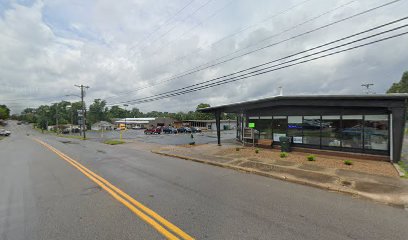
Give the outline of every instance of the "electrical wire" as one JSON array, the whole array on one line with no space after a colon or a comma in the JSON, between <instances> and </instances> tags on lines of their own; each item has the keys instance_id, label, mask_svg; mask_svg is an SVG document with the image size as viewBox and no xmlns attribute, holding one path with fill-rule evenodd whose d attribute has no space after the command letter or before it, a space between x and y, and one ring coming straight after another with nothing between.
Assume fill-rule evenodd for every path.
<instances>
[{"instance_id":1,"label":"electrical wire","mask_svg":"<svg viewBox=\"0 0 408 240\"><path fill-rule=\"evenodd\" d=\"M194 86L201 85L205 83L205 82L193 85L179 89L168 92L163 93L149 97L122 102L120 103L136 103L143 102L160 99L164 97L170 97L176 95L187 93L192 91L201 90L213 86L217 86L221 84L224 84L242 79L277 70L282 69L282 67L276 69L268 70L268 69L293 62L332 50L352 44L361 41L374 37L400 29L408 26L408 24L401 26L385 31L362 38L346 43L327 49L311 54L288 61L275 65L260 69L244 74L227 79L212 83L192 89L188 89ZM401 35L396 35L391 37L385 38L368 43L372 44L377 42L386 40ZM358 46L349 48L347 51L353 49L368 45L369 44L363 44ZM271 63L269 62L250 68L251 69L259 67ZM283 67L284 68L295 65L300 63L294 63ZM319 46L302 52L304 52L321 47ZM285 58L300 54L301 53L297 53L286 57ZM331 53L323 56L329 56L334 55ZM331 42L331 43L341 41L341 39ZM309 60L299 62L301 63L308 62ZM322 57L320 57L311 59L314 60L318 59ZM234 74L230 74L222 77L230 76ZM208 82L215 81L215 79L207 81ZM345 52L342 50L340 51L334 53ZM350 37L351 36L346 37L346 38L342 38L343 40ZM187 90L181 92L179 91L185 89ZM244 78L235 79L238 77L242 77ZM274 60L273 63L280 60ZM353 35L358 35L362 33L360 33ZM241 70L240 72L248 70ZM363 32L367 32L367 30Z\"/></svg>"},{"instance_id":2,"label":"electrical wire","mask_svg":"<svg viewBox=\"0 0 408 240\"><path fill-rule=\"evenodd\" d=\"M233 60L253 53L259 51L278 45L283 43L312 33L329 27L334 25L351 19L368 13L373 11L387 6L402 0L394 0L389 2L388 2L352 15L332 22L313 29L302 33L268 45L251 51L219 62L213 64L202 68L199 68L209 63L207 63L188 70L179 74L162 81L157 82L153 84L143 87L138 88L134 90L123 92L112 97L105 98L105 100L115 98L145 89L177 79L179 79L183 77L188 76L201 71Z\"/></svg>"}]
</instances>

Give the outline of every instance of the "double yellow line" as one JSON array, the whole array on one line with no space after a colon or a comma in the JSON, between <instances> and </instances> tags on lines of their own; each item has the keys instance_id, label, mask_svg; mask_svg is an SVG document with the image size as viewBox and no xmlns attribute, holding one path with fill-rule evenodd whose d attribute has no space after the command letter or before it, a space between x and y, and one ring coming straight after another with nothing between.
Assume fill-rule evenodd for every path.
<instances>
[{"instance_id":1,"label":"double yellow line","mask_svg":"<svg viewBox=\"0 0 408 240\"><path fill-rule=\"evenodd\" d=\"M195 239L189 235L176 226L165 219L152 210L148 208L118 188L113 185L109 182L100 176L96 174L75 160L48 144L38 139L34 138L34 140L53 152L72 165L107 192L114 198L125 206L140 218L149 224L161 234L168 239L174 240L179 239L190 240Z\"/></svg>"}]
</instances>

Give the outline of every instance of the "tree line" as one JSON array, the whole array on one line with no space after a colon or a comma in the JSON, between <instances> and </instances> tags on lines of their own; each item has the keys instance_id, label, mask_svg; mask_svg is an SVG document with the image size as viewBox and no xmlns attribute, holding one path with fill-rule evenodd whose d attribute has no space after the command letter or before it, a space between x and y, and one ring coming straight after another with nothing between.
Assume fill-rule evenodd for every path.
<instances>
[{"instance_id":1,"label":"tree line","mask_svg":"<svg viewBox=\"0 0 408 240\"><path fill-rule=\"evenodd\" d=\"M114 119L125 118L161 117L171 118L179 121L190 120L209 120L214 119L213 114L197 112L197 109L211 106L208 104L202 103L198 105L195 111L181 112L174 113L168 112L153 111L144 113L137 108L133 108L129 110L120 106L107 107L106 101L99 99L94 99L93 103L87 109L87 118L86 118L88 127L96 122L103 121L113 122ZM81 102L75 102L61 101L61 102L48 105L42 105L37 108L25 108L20 115L14 115L10 117L13 119L33 123L39 128L44 129L48 126L57 124L57 119L59 125L70 124L77 125L79 120L78 113L82 108ZM221 117L224 119L236 119L234 114L225 114Z\"/></svg>"},{"instance_id":2,"label":"tree line","mask_svg":"<svg viewBox=\"0 0 408 240\"><path fill-rule=\"evenodd\" d=\"M99 99L95 99L89 107L87 111L87 122L89 126L99 121L107 121L112 122L113 119L122 118L161 117L165 117L172 118L179 121L190 120L206 120L215 119L212 114L198 112L197 109L200 108L210 107L209 104L202 103L198 105L195 111L181 112L174 113L154 111L143 113L137 108L132 108L131 110L118 106L107 107L106 101ZM75 102L61 101L61 102L48 105L42 105L37 108L27 108L23 110L21 114L10 116L10 109L5 105L0 105L0 120L2 120L10 118L31 123L35 123L37 127L45 129L47 125L55 125L58 118L59 124L78 124L78 116L77 112L82 108L81 102ZM408 71L403 73L403 74L399 82L393 84L387 91L387 93L408 93ZM236 119L235 114L223 114L221 119Z\"/></svg>"}]
</instances>

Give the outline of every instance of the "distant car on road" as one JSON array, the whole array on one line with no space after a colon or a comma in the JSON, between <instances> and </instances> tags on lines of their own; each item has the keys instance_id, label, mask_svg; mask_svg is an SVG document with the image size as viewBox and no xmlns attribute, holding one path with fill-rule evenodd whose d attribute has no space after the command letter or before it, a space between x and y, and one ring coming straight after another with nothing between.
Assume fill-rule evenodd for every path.
<instances>
[{"instance_id":1,"label":"distant car on road","mask_svg":"<svg viewBox=\"0 0 408 240\"><path fill-rule=\"evenodd\" d=\"M192 127L191 130L193 133L199 133L203 131L201 129L196 127Z\"/></svg>"},{"instance_id":2,"label":"distant car on road","mask_svg":"<svg viewBox=\"0 0 408 240\"><path fill-rule=\"evenodd\" d=\"M18 120L17 125L21 125L22 123L23 122L19 121Z\"/></svg>"},{"instance_id":3,"label":"distant car on road","mask_svg":"<svg viewBox=\"0 0 408 240\"><path fill-rule=\"evenodd\" d=\"M179 132L178 131L176 128L170 127L167 127L163 128L163 133L171 134L171 133L175 134Z\"/></svg>"},{"instance_id":4,"label":"distant car on road","mask_svg":"<svg viewBox=\"0 0 408 240\"><path fill-rule=\"evenodd\" d=\"M192 132L191 128L187 127L183 127L176 129L179 131L177 132L184 133L191 133Z\"/></svg>"},{"instance_id":5,"label":"distant car on road","mask_svg":"<svg viewBox=\"0 0 408 240\"><path fill-rule=\"evenodd\" d=\"M160 127L156 127L158 128L146 129L144 132L144 134L161 134L162 129Z\"/></svg>"},{"instance_id":6,"label":"distant car on road","mask_svg":"<svg viewBox=\"0 0 408 240\"><path fill-rule=\"evenodd\" d=\"M4 129L0 129L0 136L10 136L11 132Z\"/></svg>"}]
</instances>

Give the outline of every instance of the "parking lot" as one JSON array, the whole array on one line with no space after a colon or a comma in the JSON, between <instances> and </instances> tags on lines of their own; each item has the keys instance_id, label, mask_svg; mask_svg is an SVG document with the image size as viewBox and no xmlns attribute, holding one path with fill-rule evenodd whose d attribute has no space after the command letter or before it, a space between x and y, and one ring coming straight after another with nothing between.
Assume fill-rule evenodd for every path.
<instances>
[{"instance_id":1,"label":"parking lot","mask_svg":"<svg viewBox=\"0 0 408 240\"><path fill-rule=\"evenodd\" d=\"M159 134L144 134L144 130L137 130L129 129L122 132L122 138L125 139L137 139L137 140L149 143L155 143L165 145L179 145L188 144L192 141L190 133L166 134L163 133ZM103 132L97 131L87 131L87 138L95 140L116 139L120 139L120 131L107 131ZM196 144L200 144L213 143L217 142L216 133L215 131L209 131L211 132L193 133L193 139ZM222 140L233 140L236 134L235 130L230 130L226 131L222 131L221 138L222 136Z\"/></svg>"}]
</instances>

